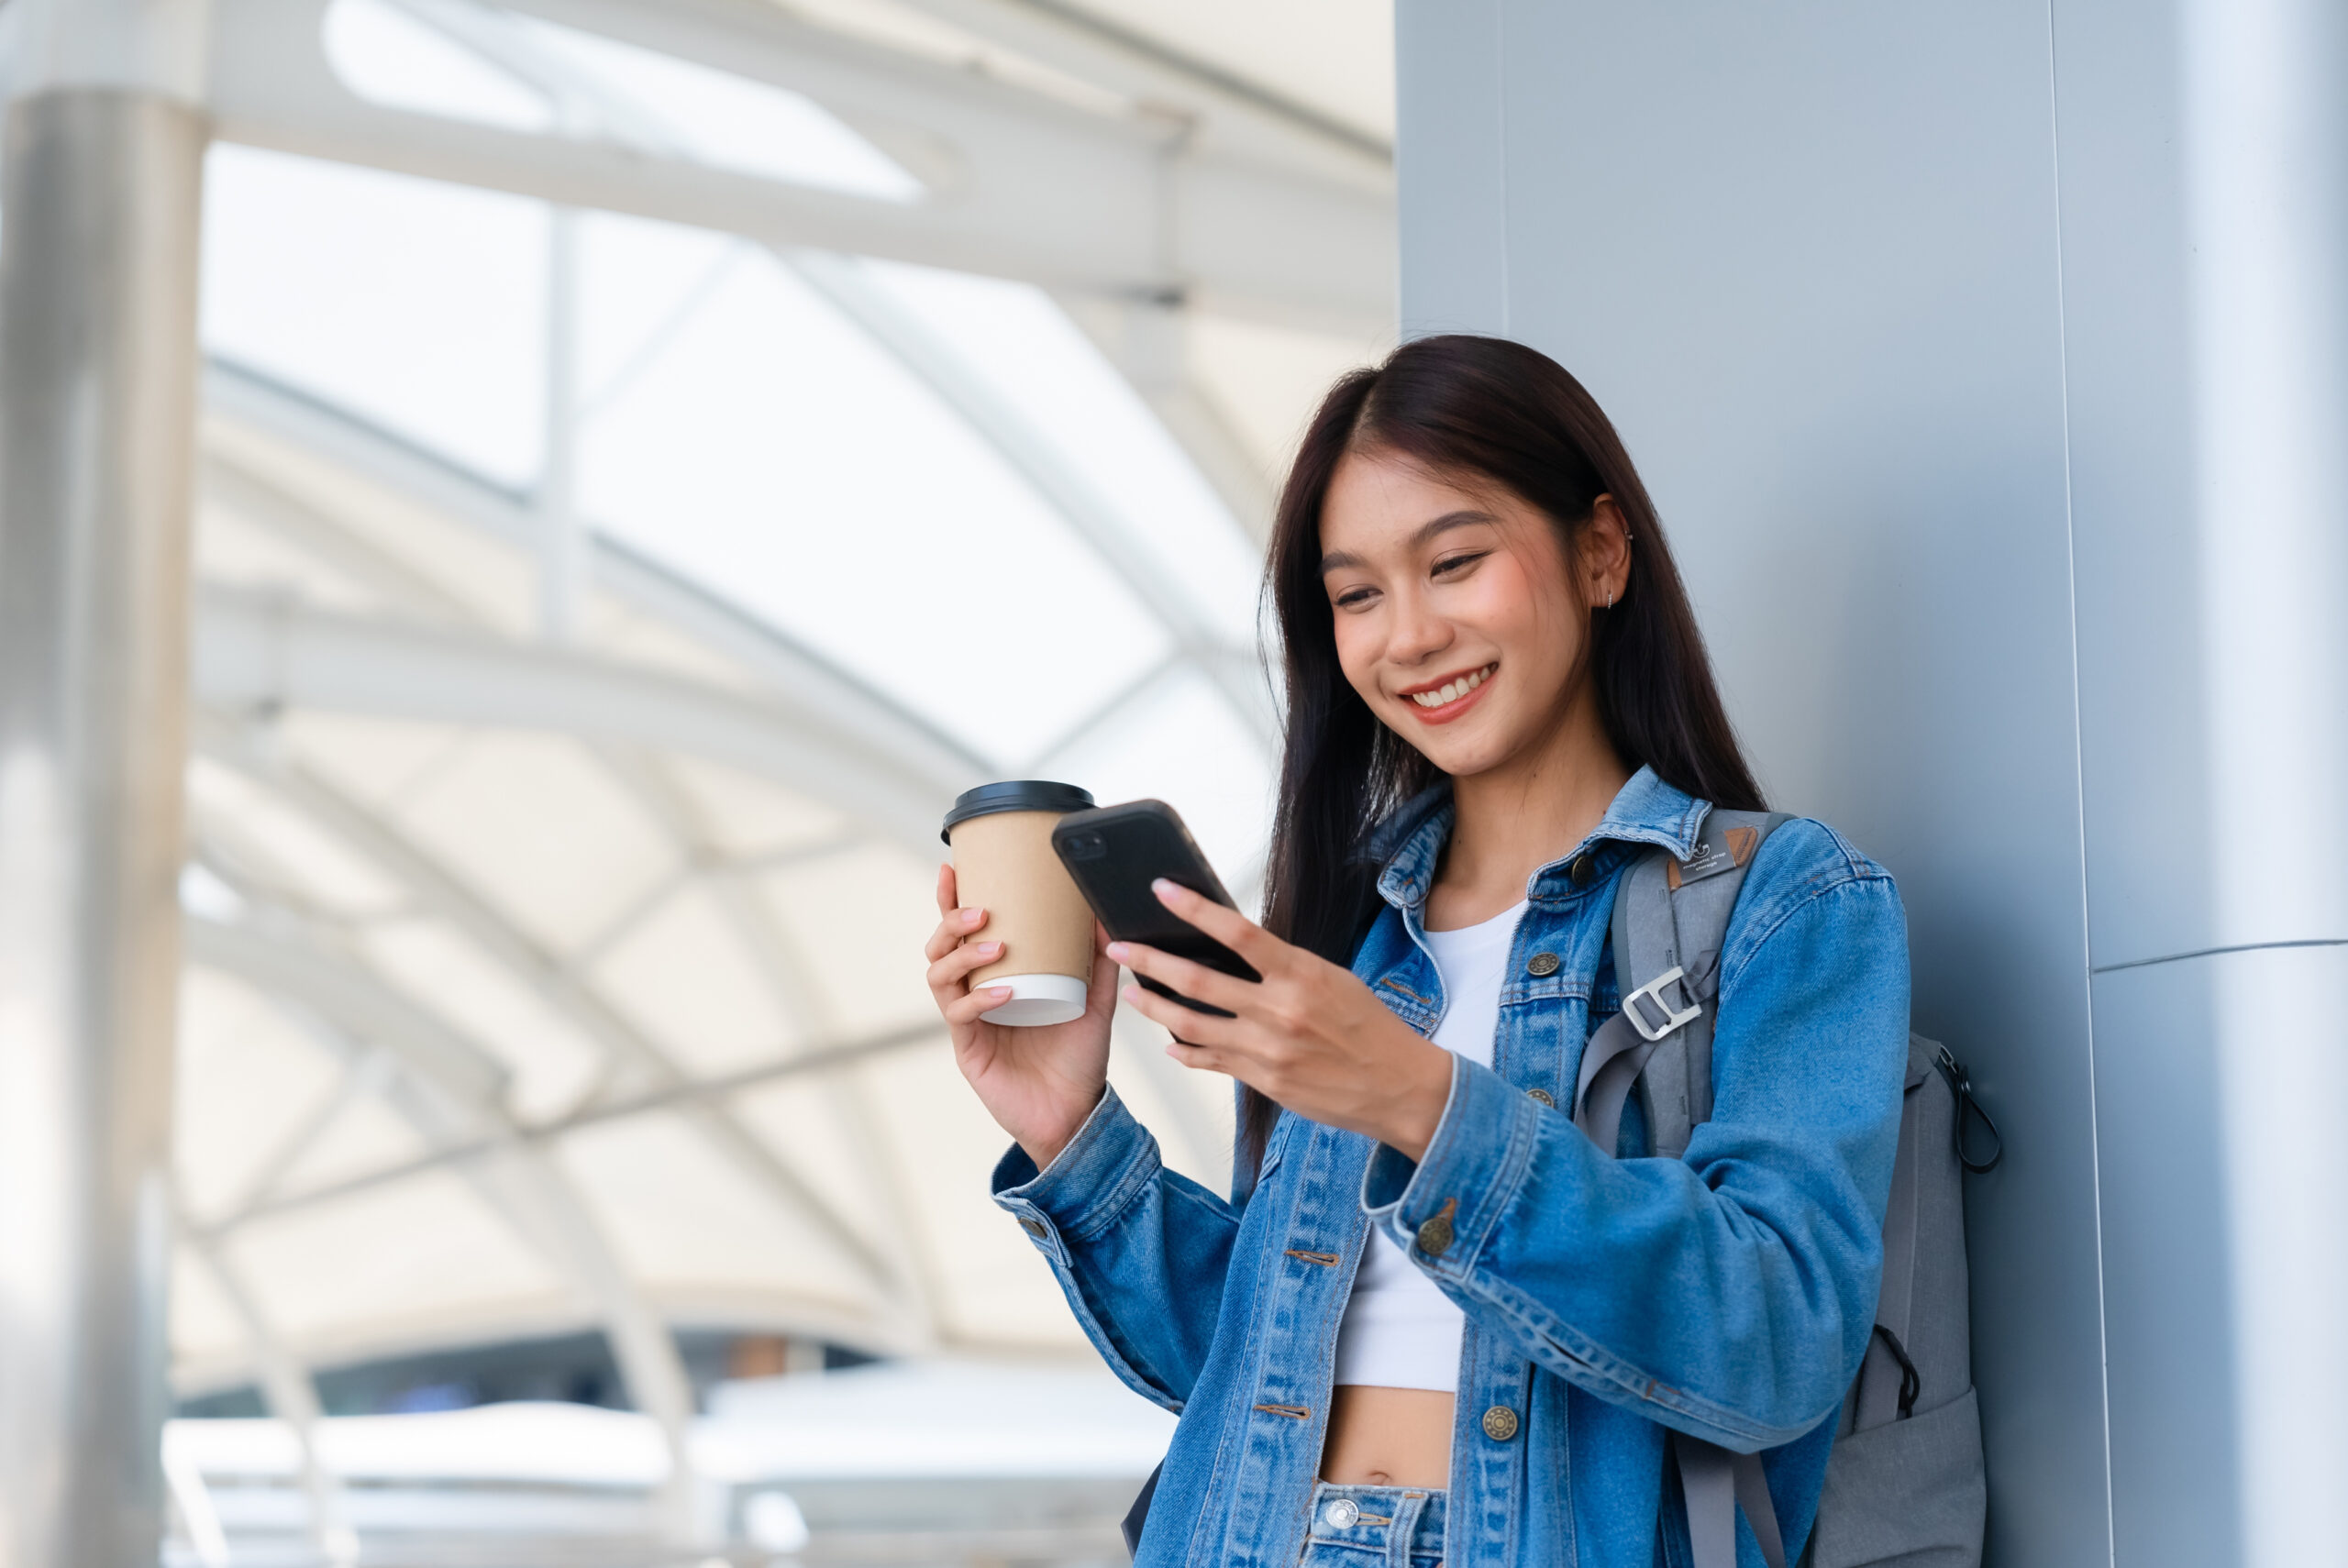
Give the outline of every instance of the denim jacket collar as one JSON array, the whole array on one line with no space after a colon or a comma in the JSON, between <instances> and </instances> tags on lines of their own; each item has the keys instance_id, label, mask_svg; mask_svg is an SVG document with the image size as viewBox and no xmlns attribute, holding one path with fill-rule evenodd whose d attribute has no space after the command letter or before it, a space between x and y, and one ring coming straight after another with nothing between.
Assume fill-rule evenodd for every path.
<instances>
[{"instance_id":1,"label":"denim jacket collar","mask_svg":"<svg viewBox=\"0 0 2348 1568\"><path fill-rule=\"evenodd\" d=\"M1691 797L1662 780L1645 765L1623 786L1593 832L1573 849L1538 868L1527 880L1528 900L1563 896L1571 886L1567 868L1580 855L1594 848L1601 855L1600 871L1611 871L1616 856L1602 854L1607 844L1661 845L1683 861L1694 853L1710 803ZM1423 904L1455 817L1448 784L1440 784L1402 807L1372 842L1390 842L1395 829L1402 829L1401 841L1386 860L1376 885L1386 903L1407 913Z\"/></svg>"}]
</instances>

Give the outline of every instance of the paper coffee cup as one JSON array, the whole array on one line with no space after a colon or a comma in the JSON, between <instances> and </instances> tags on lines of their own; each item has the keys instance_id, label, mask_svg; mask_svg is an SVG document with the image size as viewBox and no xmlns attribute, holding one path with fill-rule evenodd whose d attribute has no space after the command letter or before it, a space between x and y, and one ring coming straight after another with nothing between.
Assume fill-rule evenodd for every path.
<instances>
[{"instance_id":1,"label":"paper coffee cup","mask_svg":"<svg viewBox=\"0 0 2348 1568\"><path fill-rule=\"evenodd\" d=\"M969 977L971 988L1009 987L1011 999L981 1016L989 1022L1036 1027L1073 1021L1084 1012L1094 956L1094 915L1052 847L1050 834L1062 814L1093 806L1091 795L1076 786L1043 780L1017 780L983 785L961 794L947 815L942 835L951 846L960 907L984 907L989 921L969 940L1002 942L1003 955Z\"/></svg>"}]
</instances>

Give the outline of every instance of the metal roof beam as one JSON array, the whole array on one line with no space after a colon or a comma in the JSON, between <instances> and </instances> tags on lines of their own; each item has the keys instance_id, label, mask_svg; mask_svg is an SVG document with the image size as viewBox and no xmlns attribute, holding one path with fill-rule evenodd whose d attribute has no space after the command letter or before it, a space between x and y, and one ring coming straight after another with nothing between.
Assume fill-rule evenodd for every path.
<instances>
[{"instance_id":1,"label":"metal roof beam","mask_svg":"<svg viewBox=\"0 0 2348 1568\"><path fill-rule=\"evenodd\" d=\"M235 975L274 997L294 1001L357 1038L392 1050L409 1071L465 1106L502 1105L510 1075L493 1056L432 1015L423 1012L397 990L348 956L328 952L315 943L297 944L249 927L191 914L183 921L188 958Z\"/></svg>"},{"instance_id":2,"label":"metal roof beam","mask_svg":"<svg viewBox=\"0 0 2348 1568\"><path fill-rule=\"evenodd\" d=\"M1061 294L1057 302L1140 395L1259 547L1269 539L1279 480L1249 447L1218 398L1206 387L1194 369L1195 313L1179 303L1132 297L1113 299Z\"/></svg>"},{"instance_id":3,"label":"metal roof beam","mask_svg":"<svg viewBox=\"0 0 2348 1568\"><path fill-rule=\"evenodd\" d=\"M806 739L819 747L842 735L857 750L879 755L909 778L935 780L937 811L961 789L990 776L990 764L958 740L814 650L606 536L592 539L593 578L598 591L740 663L759 680L763 710L806 729ZM524 499L327 404L248 370L216 362L205 368L206 405L334 461L367 481L470 526L526 555L537 549L540 524ZM804 791L860 820L870 821L869 801L849 779L832 786L810 785ZM935 812L916 834L925 856L932 853ZM247 594L248 605L278 604L277 599ZM781 777L755 765L747 770Z\"/></svg>"},{"instance_id":4,"label":"metal roof beam","mask_svg":"<svg viewBox=\"0 0 2348 1568\"><path fill-rule=\"evenodd\" d=\"M1349 331L1390 331L1397 296L1391 172L1370 152L1305 138L1276 149L1262 137L1220 136L1191 116L1151 108L1123 116L1087 112L1002 82L807 25L750 0L517 0L513 8L806 94L863 130L931 186L926 199L902 204L798 186L612 142L511 130L391 109L359 98L336 77L320 42L327 0L218 0L210 106L225 139L746 235L765 243L829 248L1018 278L1079 293L1186 298L1229 314Z\"/></svg>"},{"instance_id":5,"label":"metal roof beam","mask_svg":"<svg viewBox=\"0 0 2348 1568\"><path fill-rule=\"evenodd\" d=\"M876 1056L940 1041L938 1023L926 1021L817 1049L756 1067L588 1106L546 1122L515 1126L512 1133L459 1139L416 1158L316 1187L271 1198L214 1223L215 1231L227 1231L260 1219L328 1203L343 1198L393 1185L430 1172L478 1164L517 1141L549 1144L583 1128L703 1102L720 1102L735 1095L795 1078L821 1075L863 1065Z\"/></svg>"},{"instance_id":6,"label":"metal roof beam","mask_svg":"<svg viewBox=\"0 0 2348 1568\"><path fill-rule=\"evenodd\" d=\"M404 613L430 619L474 619L472 610L447 590L388 553L317 513L313 507L232 457L207 450L201 458L199 500L205 508L216 505L276 536Z\"/></svg>"},{"instance_id":7,"label":"metal roof beam","mask_svg":"<svg viewBox=\"0 0 2348 1568\"><path fill-rule=\"evenodd\" d=\"M935 1339L942 1287L919 1237L917 1207L902 1176L881 1154L883 1132L864 1086L850 1076L826 1075L820 1085L834 1115L849 1129L848 1154L859 1181L880 1196L890 1220L890 1263L916 1317L921 1338ZM836 1035L838 1029L819 978L778 925L771 909L748 878L723 875L704 881L704 890L736 936L777 1009L805 1036ZM649 755L636 748L604 747L602 754L609 769L692 864L715 864L720 850L697 806ZM720 1102L703 1102L698 1114L732 1120Z\"/></svg>"},{"instance_id":8,"label":"metal roof beam","mask_svg":"<svg viewBox=\"0 0 2348 1568\"><path fill-rule=\"evenodd\" d=\"M1390 140L1207 61L1191 55L1063 0L906 0L915 8L1080 78L1139 98L1174 105L1204 116L1227 134L1261 136L1275 127L1290 138L1304 138L1377 166L1390 167L1393 150Z\"/></svg>"},{"instance_id":9,"label":"metal roof beam","mask_svg":"<svg viewBox=\"0 0 2348 1568\"><path fill-rule=\"evenodd\" d=\"M399 879L427 911L468 934L487 955L617 1062L624 1063L661 1088L685 1081L686 1074L661 1047L631 1024L565 965L489 904L465 882L369 809L345 796L324 778L291 761L270 762L225 737L217 722L198 724L199 749L263 785ZM900 1289L896 1271L832 1207L721 1105L695 1103L685 1111L717 1149L788 1209L825 1234L859 1264L872 1283L889 1294Z\"/></svg>"},{"instance_id":10,"label":"metal roof beam","mask_svg":"<svg viewBox=\"0 0 2348 1568\"><path fill-rule=\"evenodd\" d=\"M299 1474L308 1507L307 1532L311 1548L330 1568L345 1568L358 1560L358 1539L348 1523L341 1482L326 1462L318 1441L324 1411L309 1368L285 1346L239 1268L227 1255L219 1239L193 1226L182 1204L178 1230L190 1253L211 1275L243 1331L267 1409L293 1430L299 1453ZM174 1202L182 1199L174 1183Z\"/></svg>"},{"instance_id":11,"label":"metal roof beam","mask_svg":"<svg viewBox=\"0 0 2348 1568\"><path fill-rule=\"evenodd\" d=\"M701 756L776 782L869 823L924 856L936 856L937 823L954 794L983 776L981 768L886 734L885 714L866 714L862 734L851 731L806 693L776 688L753 696L567 648L517 643L447 625L419 625L322 611L268 594L210 587L200 592L193 674L199 702L230 712L303 708L457 726L512 728L567 734L595 742L641 745Z\"/></svg>"},{"instance_id":12,"label":"metal roof beam","mask_svg":"<svg viewBox=\"0 0 2348 1568\"><path fill-rule=\"evenodd\" d=\"M672 1463L663 1509L668 1532L680 1540L691 1534L693 1495L688 1433L694 1408L690 1380L667 1326L634 1285L584 1202L542 1146L523 1139L504 1104L504 1074L486 1051L377 979L355 960L286 934L186 914L182 922L189 957L238 976L277 996L293 998L348 1033L393 1053L412 1074L444 1095L454 1112L491 1146L479 1171L509 1217L596 1306L634 1403L660 1425ZM211 1242L219 1232L194 1231L191 1238Z\"/></svg>"}]
</instances>

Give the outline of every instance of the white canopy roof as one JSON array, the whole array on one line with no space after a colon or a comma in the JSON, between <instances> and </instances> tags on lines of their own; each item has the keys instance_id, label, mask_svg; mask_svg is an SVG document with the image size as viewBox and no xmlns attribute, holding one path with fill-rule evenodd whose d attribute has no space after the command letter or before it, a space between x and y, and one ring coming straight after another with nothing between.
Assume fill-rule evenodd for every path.
<instances>
[{"instance_id":1,"label":"white canopy roof","mask_svg":"<svg viewBox=\"0 0 2348 1568\"><path fill-rule=\"evenodd\" d=\"M1328 376L1381 346L1383 318L1279 302L1282 235L1198 213L1156 293L1023 261L981 222L1023 135L1043 162L1148 143L1194 181L1282 178L1374 215L1384 198L1386 19L1378 6L1150 6L1116 0L821 0L799 4L222 0L222 134L208 172L204 327L208 355L177 1162L183 1227L172 1333L183 1388L259 1379L298 1419L307 1365L600 1324L644 1401L664 1324L759 1328L893 1352L1081 1350L1048 1273L985 1196L1002 1139L956 1075L919 977L944 804L981 778L1038 775L1176 802L1235 889L1258 878L1276 723L1255 644L1257 544L1279 458ZM1146 1027L1119 1041L1112 1075L1183 1171L1220 1187L1229 1147L1228 1084L1175 1068ZM268 18L312 27L329 84L307 79ZM705 207L652 212L702 176ZM234 51L266 37L278 76Z\"/></svg>"}]
</instances>

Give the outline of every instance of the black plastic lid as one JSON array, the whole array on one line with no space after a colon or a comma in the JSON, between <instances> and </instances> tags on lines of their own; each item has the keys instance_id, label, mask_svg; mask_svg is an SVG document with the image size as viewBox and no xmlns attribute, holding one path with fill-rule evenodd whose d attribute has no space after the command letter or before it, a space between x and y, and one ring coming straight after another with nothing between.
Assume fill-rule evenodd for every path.
<instances>
[{"instance_id":1,"label":"black plastic lid","mask_svg":"<svg viewBox=\"0 0 2348 1568\"><path fill-rule=\"evenodd\" d=\"M966 820L990 813L1042 811L1064 813L1093 808L1095 801L1088 790L1066 783L1044 780L1009 780L980 785L960 794L944 819L940 838L950 843L950 828Z\"/></svg>"}]
</instances>

